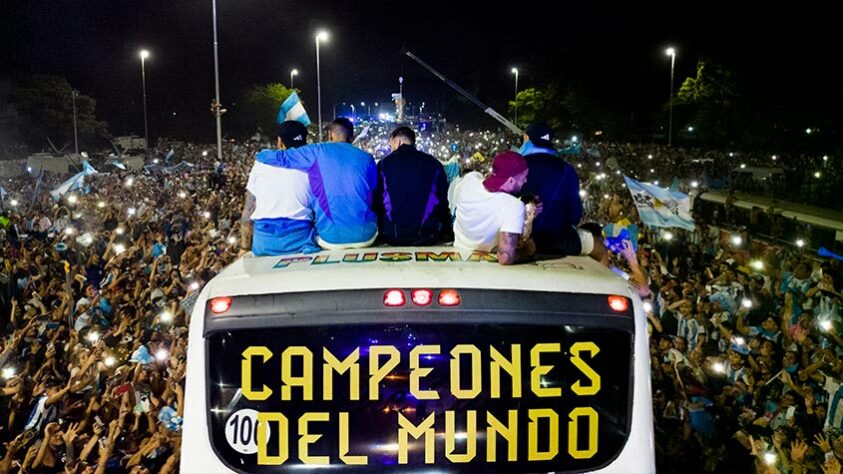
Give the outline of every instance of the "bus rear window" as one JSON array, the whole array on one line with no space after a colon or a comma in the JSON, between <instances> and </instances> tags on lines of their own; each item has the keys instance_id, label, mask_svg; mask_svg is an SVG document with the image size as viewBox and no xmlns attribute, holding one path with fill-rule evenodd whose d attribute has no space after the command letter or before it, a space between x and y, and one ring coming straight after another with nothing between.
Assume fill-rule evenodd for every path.
<instances>
[{"instance_id":1,"label":"bus rear window","mask_svg":"<svg viewBox=\"0 0 843 474\"><path fill-rule=\"evenodd\" d=\"M207 337L209 418L213 448L225 463L240 472L292 472L304 464L327 465L349 472L380 471L400 472L435 466L439 472L534 472L591 470L609 463L620 451L629 433L632 334L626 330L565 325L489 324L417 324L397 323L277 328L218 332Z\"/></svg>"}]
</instances>

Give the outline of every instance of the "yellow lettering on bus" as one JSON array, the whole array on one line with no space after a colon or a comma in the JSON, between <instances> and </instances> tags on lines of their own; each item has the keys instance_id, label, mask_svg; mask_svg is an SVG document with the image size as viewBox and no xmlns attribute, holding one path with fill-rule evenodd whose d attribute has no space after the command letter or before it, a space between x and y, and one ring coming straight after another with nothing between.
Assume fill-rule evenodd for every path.
<instances>
[{"instance_id":1,"label":"yellow lettering on bus","mask_svg":"<svg viewBox=\"0 0 843 474\"><path fill-rule=\"evenodd\" d=\"M423 252L416 252L416 261L421 262L426 262L430 260L437 262L449 261L447 260L461 262L462 260L460 253L455 251L451 251L439 253L427 251Z\"/></svg>"},{"instance_id":2,"label":"yellow lettering on bus","mask_svg":"<svg viewBox=\"0 0 843 474\"><path fill-rule=\"evenodd\" d=\"M528 414L530 420L528 432L528 461L546 461L551 460L557 456L559 447L558 442L559 421L557 413L551 409L529 409ZM549 440L548 451L539 451L538 446L539 435L538 430L538 421L543 418L548 420L549 427L547 435L540 438Z\"/></svg>"},{"instance_id":3,"label":"yellow lettering on bus","mask_svg":"<svg viewBox=\"0 0 843 474\"><path fill-rule=\"evenodd\" d=\"M343 263L367 263L376 261L379 254L375 252L373 253L364 253L361 259L358 253L349 253L344 255L343 259Z\"/></svg>"},{"instance_id":4,"label":"yellow lettering on bus","mask_svg":"<svg viewBox=\"0 0 843 474\"><path fill-rule=\"evenodd\" d=\"M258 428L257 429L257 452L259 465L282 465L288 458L288 420L282 413L258 412L257 417ZM267 451L269 422L276 422L278 425L278 445L279 451L278 455L272 456L268 455Z\"/></svg>"},{"instance_id":5,"label":"yellow lettering on bus","mask_svg":"<svg viewBox=\"0 0 843 474\"><path fill-rule=\"evenodd\" d=\"M400 358L400 353L396 347L387 345L381 346L370 346L369 357L369 372L370 376L369 385L369 400L378 400L379 396L379 383L398 365ZM382 367L380 364L380 356L385 355L390 357Z\"/></svg>"},{"instance_id":6,"label":"yellow lettering on bus","mask_svg":"<svg viewBox=\"0 0 843 474\"><path fill-rule=\"evenodd\" d=\"M490 366L490 374L491 398L500 398L500 383L501 369L509 374L512 382L512 398L521 398L521 348L520 344L513 344L511 347L511 358L507 359L491 345L490 348L490 355L491 359Z\"/></svg>"},{"instance_id":7,"label":"yellow lettering on bus","mask_svg":"<svg viewBox=\"0 0 843 474\"><path fill-rule=\"evenodd\" d=\"M349 378L349 399L355 401L359 400L360 370L357 363L359 359L359 348L355 348L353 352L346 357L343 361L339 361L328 349L323 347L323 400L333 400L333 371L341 375L350 371Z\"/></svg>"},{"instance_id":8,"label":"yellow lettering on bus","mask_svg":"<svg viewBox=\"0 0 843 474\"><path fill-rule=\"evenodd\" d=\"M576 381L571 387L572 391L576 394L580 396L594 395L598 393L601 388L601 380L600 375L589 366L580 356L580 352L588 352L591 358L598 354L600 350L598 346L592 342L577 342L572 345L570 351L572 356L571 361L590 381L590 385L585 387L581 386L580 381Z\"/></svg>"},{"instance_id":9,"label":"yellow lettering on bus","mask_svg":"<svg viewBox=\"0 0 843 474\"><path fill-rule=\"evenodd\" d=\"M411 435L415 440L424 437L424 454L425 464L433 464L435 452L435 433L434 429L435 413L431 413L419 426L416 426L397 411L399 424L398 448L398 464L408 464L409 438Z\"/></svg>"},{"instance_id":10,"label":"yellow lettering on bus","mask_svg":"<svg viewBox=\"0 0 843 474\"><path fill-rule=\"evenodd\" d=\"M453 463L467 463L474 459L476 452L476 411L470 409L466 413L466 430L464 436L466 440L466 450L464 454L454 454L457 435L456 430L455 415L454 411L449 410L445 412L446 420L445 438L446 444L446 457Z\"/></svg>"},{"instance_id":11,"label":"yellow lettering on bus","mask_svg":"<svg viewBox=\"0 0 843 474\"><path fill-rule=\"evenodd\" d=\"M531 389L534 394L539 397L561 397L561 388L557 387L543 387L542 381L542 377L550 372L554 366L542 366L540 359L542 353L553 352L560 352L561 348L559 343L541 343L534 346L531 350L531 366L533 367L531 373Z\"/></svg>"},{"instance_id":12,"label":"yellow lettering on bus","mask_svg":"<svg viewBox=\"0 0 843 474\"><path fill-rule=\"evenodd\" d=\"M281 390L282 400L292 400L292 387L302 387L302 400L308 401L312 400L313 360L312 352L306 347L300 346L290 346L282 352L282 380L283 384ZM294 357L301 357L303 370L301 376L296 376L292 375L292 361Z\"/></svg>"},{"instance_id":13,"label":"yellow lettering on bus","mask_svg":"<svg viewBox=\"0 0 843 474\"><path fill-rule=\"evenodd\" d=\"M466 261L469 262L477 262L484 261L492 263L497 263L498 261L496 256L490 253L486 252L478 251L474 251L469 256Z\"/></svg>"},{"instance_id":14,"label":"yellow lettering on bus","mask_svg":"<svg viewBox=\"0 0 843 474\"><path fill-rule=\"evenodd\" d=\"M252 357L261 357L264 363L273 356L272 352L266 346L251 346L243 351L241 365L241 390L246 399L252 401L262 401L267 399L271 396L272 391L268 386L264 385L260 391L254 391L252 388Z\"/></svg>"},{"instance_id":15,"label":"yellow lettering on bus","mask_svg":"<svg viewBox=\"0 0 843 474\"><path fill-rule=\"evenodd\" d=\"M341 461L347 465L364 465L368 464L368 457L364 455L352 456L348 454L349 450L349 415L346 411L339 413L339 456Z\"/></svg>"},{"instance_id":16,"label":"yellow lettering on bus","mask_svg":"<svg viewBox=\"0 0 843 474\"><path fill-rule=\"evenodd\" d=\"M472 399L478 396L482 388L482 379L481 352L476 346L468 344L461 344L455 346L451 351L452 358L450 362L450 380L451 390L454 396L459 399ZM460 363L460 357L463 355L470 355L471 359L471 387L466 389L461 388Z\"/></svg>"},{"instance_id":17,"label":"yellow lettering on bus","mask_svg":"<svg viewBox=\"0 0 843 474\"><path fill-rule=\"evenodd\" d=\"M329 464L330 460L329 456L311 456L309 453L309 445L314 443L319 440L322 436L321 434L309 434L309 429L308 424L311 422L325 422L329 421L330 417L329 413L325 412L312 412L303 414L300 418L298 424L298 430L300 437L298 443L299 459L305 464Z\"/></svg>"},{"instance_id":18,"label":"yellow lettering on bus","mask_svg":"<svg viewBox=\"0 0 843 474\"><path fill-rule=\"evenodd\" d=\"M386 252L380 254L380 260L386 262L398 262L409 261L413 259L413 254L408 252Z\"/></svg>"},{"instance_id":19,"label":"yellow lettering on bus","mask_svg":"<svg viewBox=\"0 0 843 474\"><path fill-rule=\"evenodd\" d=\"M430 400L439 399L439 393L435 390L420 390L420 379L428 375L434 369L427 367L424 368L420 367L420 355L436 355L440 354L440 345L420 345L413 348L410 353L410 392L416 399L423 400Z\"/></svg>"},{"instance_id":20,"label":"yellow lettering on bus","mask_svg":"<svg viewBox=\"0 0 843 474\"><path fill-rule=\"evenodd\" d=\"M570 412L570 419L568 425L568 449L569 455L575 459L588 459L592 457L596 454L598 447L598 414L592 407L578 407ZM583 450L578 450L578 418L582 416L588 417L588 431L587 435L588 447Z\"/></svg>"},{"instance_id":21,"label":"yellow lettering on bus","mask_svg":"<svg viewBox=\"0 0 843 474\"><path fill-rule=\"evenodd\" d=\"M517 410L508 410L507 415L508 419L506 427L491 413L487 411L487 428L486 432L487 440L487 462L497 462L496 446L498 433L506 441L508 449L507 460L512 462L517 460L518 421Z\"/></svg>"},{"instance_id":22,"label":"yellow lettering on bus","mask_svg":"<svg viewBox=\"0 0 843 474\"><path fill-rule=\"evenodd\" d=\"M274 269L281 268L287 268L291 263L300 262L310 262L312 259L312 257L287 257L279 260L273 267Z\"/></svg>"}]
</instances>

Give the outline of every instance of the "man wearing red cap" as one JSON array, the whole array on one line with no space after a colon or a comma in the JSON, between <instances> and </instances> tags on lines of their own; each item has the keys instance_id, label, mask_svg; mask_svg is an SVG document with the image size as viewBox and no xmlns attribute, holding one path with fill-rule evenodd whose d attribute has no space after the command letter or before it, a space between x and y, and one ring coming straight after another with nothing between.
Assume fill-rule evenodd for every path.
<instances>
[{"instance_id":1,"label":"man wearing red cap","mask_svg":"<svg viewBox=\"0 0 843 474\"><path fill-rule=\"evenodd\" d=\"M497 246L499 264L506 265L529 259L536 249L531 239L522 237L525 233L526 207L515 195L527 181L528 169L526 161L518 153L507 151L496 156L493 161L492 172L485 180L479 172L468 173L456 185L454 191L454 207L456 211L456 218L454 223L455 247L474 250L491 251Z\"/></svg>"}]
</instances>

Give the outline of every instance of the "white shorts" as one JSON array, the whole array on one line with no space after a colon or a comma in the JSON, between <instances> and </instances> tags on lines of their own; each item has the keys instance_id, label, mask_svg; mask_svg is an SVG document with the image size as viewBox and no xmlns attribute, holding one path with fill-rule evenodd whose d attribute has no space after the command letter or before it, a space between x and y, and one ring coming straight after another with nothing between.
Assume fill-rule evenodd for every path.
<instances>
[{"instance_id":1,"label":"white shorts","mask_svg":"<svg viewBox=\"0 0 843 474\"><path fill-rule=\"evenodd\" d=\"M337 250L352 249L369 247L373 244L376 239L378 234L376 232L369 241L353 243L335 244L324 241L321 237L317 236L316 241L319 246L323 249L328 250Z\"/></svg>"},{"instance_id":2,"label":"white shorts","mask_svg":"<svg viewBox=\"0 0 843 474\"><path fill-rule=\"evenodd\" d=\"M593 252L594 248L594 236L589 232L585 230L581 229L577 229L577 233L579 237L581 245L581 251L580 255L589 255Z\"/></svg>"}]
</instances>

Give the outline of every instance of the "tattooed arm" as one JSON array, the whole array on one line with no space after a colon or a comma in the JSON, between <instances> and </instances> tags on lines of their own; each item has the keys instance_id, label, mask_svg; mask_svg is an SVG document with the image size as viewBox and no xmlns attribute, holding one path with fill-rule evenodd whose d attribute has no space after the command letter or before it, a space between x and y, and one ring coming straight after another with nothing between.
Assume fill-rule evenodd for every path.
<instances>
[{"instance_id":1,"label":"tattooed arm","mask_svg":"<svg viewBox=\"0 0 843 474\"><path fill-rule=\"evenodd\" d=\"M524 241L520 240L521 235L519 234L504 232L499 232L498 237L498 262L502 265L509 265L525 261L532 257L535 252L535 245L531 239Z\"/></svg>"},{"instance_id":2,"label":"tattooed arm","mask_svg":"<svg viewBox=\"0 0 843 474\"><path fill-rule=\"evenodd\" d=\"M241 233L241 249L251 249L253 227L252 226L251 216L255 210L256 204L255 196L250 192L247 191L243 210L240 219Z\"/></svg>"}]
</instances>

